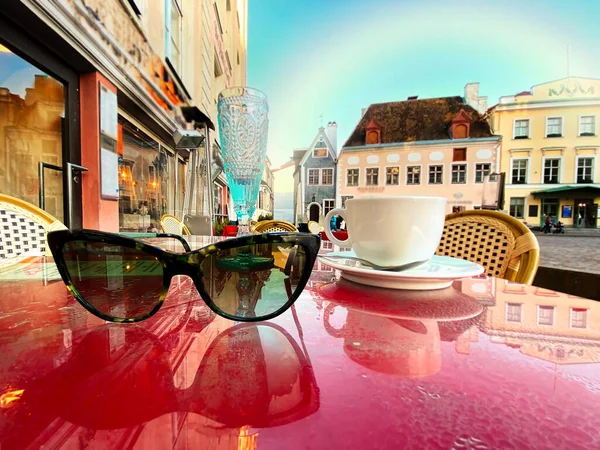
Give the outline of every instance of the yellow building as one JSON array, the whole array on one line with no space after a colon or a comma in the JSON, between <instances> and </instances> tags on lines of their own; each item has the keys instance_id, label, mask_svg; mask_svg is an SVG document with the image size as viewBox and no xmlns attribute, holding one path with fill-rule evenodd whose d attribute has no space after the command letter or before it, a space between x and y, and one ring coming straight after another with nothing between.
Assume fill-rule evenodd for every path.
<instances>
[{"instance_id":1,"label":"yellow building","mask_svg":"<svg viewBox=\"0 0 600 450\"><path fill-rule=\"evenodd\" d=\"M502 136L501 172L506 172L505 207L511 215L533 226L542 225L547 214L557 221L561 221L567 226L597 228L598 205L600 201L600 182L597 153L600 146L600 138L598 134L598 119L600 115L600 79L570 77L534 86L531 90L510 96L501 97L499 103L490 109L490 121L493 133Z\"/></svg>"}]
</instances>

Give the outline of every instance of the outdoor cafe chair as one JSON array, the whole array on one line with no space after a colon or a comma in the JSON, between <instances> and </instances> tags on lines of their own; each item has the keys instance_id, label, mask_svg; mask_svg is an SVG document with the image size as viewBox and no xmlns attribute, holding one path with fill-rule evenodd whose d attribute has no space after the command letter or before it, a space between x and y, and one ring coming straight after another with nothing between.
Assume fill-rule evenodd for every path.
<instances>
[{"instance_id":1,"label":"outdoor cafe chair","mask_svg":"<svg viewBox=\"0 0 600 450\"><path fill-rule=\"evenodd\" d=\"M253 229L254 233L281 232L296 232L299 230L291 223L286 221L280 220L267 220L258 222Z\"/></svg>"},{"instance_id":2,"label":"outdoor cafe chair","mask_svg":"<svg viewBox=\"0 0 600 450\"><path fill-rule=\"evenodd\" d=\"M443 234L439 245L435 254L465 259L481 264L485 269L485 273L489 276L497 277L524 284L532 284L539 265L540 252L538 242L534 234L524 225L516 219L504 213L485 210L469 210L450 214L446 216Z\"/></svg>"},{"instance_id":3,"label":"outdoor cafe chair","mask_svg":"<svg viewBox=\"0 0 600 450\"><path fill-rule=\"evenodd\" d=\"M179 219L173 215L169 214L164 214L160 219L161 230L165 233L176 234L181 236L186 235L191 235L191 233L187 226Z\"/></svg>"},{"instance_id":4,"label":"outdoor cafe chair","mask_svg":"<svg viewBox=\"0 0 600 450\"><path fill-rule=\"evenodd\" d=\"M52 255L46 244L46 235L48 231L66 229L65 225L52 215L34 205L20 199L0 193L0 260L7 258L14 258L28 256L37 256Z\"/></svg>"},{"instance_id":5,"label":"outdoor cafe chair","mask_svg":"<svg viewBox=\"0 0 600 450\"><path fill-rule=\"evenodd\" d=\"M324 227L317 222L315 221L309 221L308 224L308 228L310 232L310 233L315 234L319 234L319 233L324 231Z\"/></svg>"}]
</instances>

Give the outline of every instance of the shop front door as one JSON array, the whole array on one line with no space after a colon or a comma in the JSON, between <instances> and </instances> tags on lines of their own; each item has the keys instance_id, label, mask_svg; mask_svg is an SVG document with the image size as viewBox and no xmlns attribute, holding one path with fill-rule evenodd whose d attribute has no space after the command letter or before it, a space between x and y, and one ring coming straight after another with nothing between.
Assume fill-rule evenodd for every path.
<instances>
[{"instance_id":1,"label":"shop front door","mask_svg":"<svg viewBox=\"0 0 600 450\"><path fill-rule=\"evenodd\" d=\"M558 212L559 212L559 198L543 198L541 201L541 211L542 213L540 217L540 226L544 227L545 223L545 217L549 214L554 222L559 220Z\"/></svg>"},{"instance_id":2,"label":"shop front door","mask_svg":"<svg viewBox=\"0 0 600 450\"><path fill-rule=\"evenodd\" d=\"M597 217L596 216L598 209L597 204L593 204L593 199L588 198L586 199L575 199L575 213L573 219L574 227L579 228L596 228Z\"/></svg>"}]
</instances>

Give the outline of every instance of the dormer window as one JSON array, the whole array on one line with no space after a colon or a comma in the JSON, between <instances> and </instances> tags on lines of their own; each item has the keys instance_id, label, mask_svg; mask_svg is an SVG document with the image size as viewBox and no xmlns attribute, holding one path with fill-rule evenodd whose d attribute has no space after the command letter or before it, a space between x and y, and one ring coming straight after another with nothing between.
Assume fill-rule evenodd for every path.
<instances>
[{"instance_id":1,"label":"dormer window","mask_svg":"<svg viewBox=\"0 0 600 450\"><path fill-rule=\"evenodd\" d=\"M365 129L366 133L365 138L365 145L373 145L381 143L381 131L382 127L375 119L371 119L371 120L368 124Z\"/></svg>"},{"instance_id":2,"label":"dormer window","mask_svg":"<svg viewBox=\"0 0 600 450\"><path fill-rule=\"evenodd\" d=\"M325 143L324 137L321 135L318 140L313 151L313 157L318 158L322 158L327 156L327 147Z\"/></svg>"},{"instance_id":3,"label":"dormer window","mask_svg":"<svg viewBox=\"0 0 600 450\"><path fill-rule=\"evenodd\" d=\"M469 115L462 109L461 109L459 113L453 118L450 127L450 132L452 139L466 139L470 137L470 131L471 119Z\"/></svg>"}]
</instances>

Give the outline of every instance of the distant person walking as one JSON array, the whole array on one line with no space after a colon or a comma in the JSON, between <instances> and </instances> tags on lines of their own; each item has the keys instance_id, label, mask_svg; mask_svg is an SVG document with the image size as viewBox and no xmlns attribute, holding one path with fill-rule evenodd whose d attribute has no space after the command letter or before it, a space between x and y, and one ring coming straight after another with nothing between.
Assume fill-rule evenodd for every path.
<instances>
[{"instance_id":1,"label":"distant person walking","mask_svg":"<svg viewBox=\"0 0 600 450\"><path fill-rule=\"evenodd\" d=\"M552 222L552 216L548 214L545 216L545 220L544 233L546 233L546 234L551 232Z\"/></svg>"}]
</instances>

